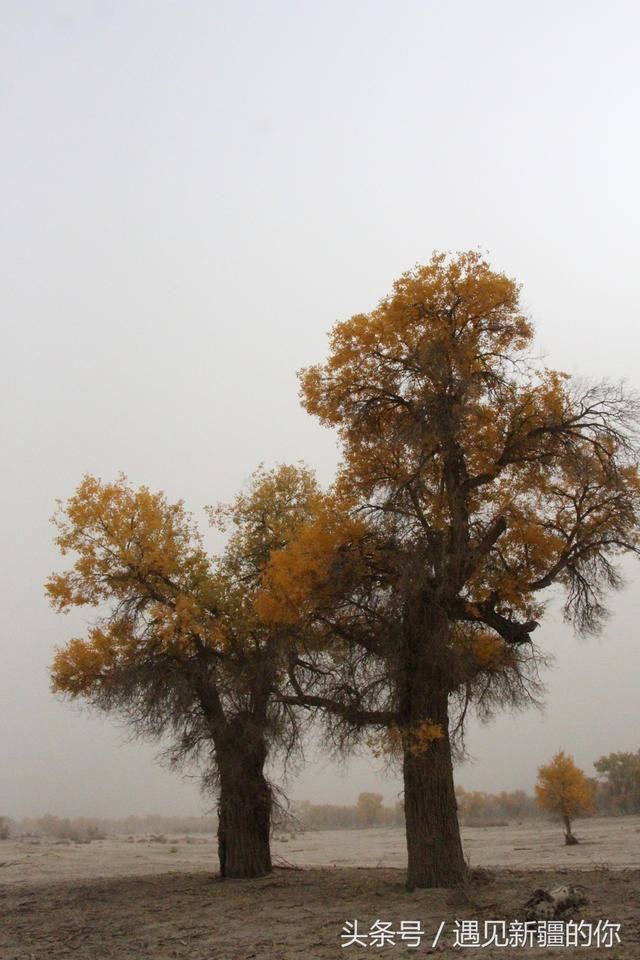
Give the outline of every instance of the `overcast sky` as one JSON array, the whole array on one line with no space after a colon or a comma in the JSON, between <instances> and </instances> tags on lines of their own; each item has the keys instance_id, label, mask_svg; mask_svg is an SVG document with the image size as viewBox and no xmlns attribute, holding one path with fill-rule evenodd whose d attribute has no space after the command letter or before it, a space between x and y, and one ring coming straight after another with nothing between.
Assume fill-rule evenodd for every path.
<instances>
[{"instance_id":1,"label":"overcast sky","mask_svg":"<svg viewBox=\"0 0 640 960\"><path fill-rule=\"evenodd\" d=\"M130 743L116 724L56 701L47 688L53 648L84 628L86 617L57 617L45 603L42 582L61 562L52 545L54 500L71 494L85 471L110 481L119 471L185 502L205 526L203 505L232 497L257 464L305 459L328 483L338 458L334 436L300 410L294 371L325 356L327 332L336 320L373 308L399 274L437 250L484 249L495 267L517 277L549 364L588 377L639 380L638 349L640 5L630 2L426 0L263 0L145 0L0 0L0 183L2 543L0 581L0 813L69 815L197 812L207 807L195 785L157 767L152 746ZM562 747L587 769L604 752L639 749L638 568L628 563L629 586L611 599L612 617L601 639L580 641L552 615L535 637L554 656L545 712L500 717L489 727L471 730L468 744L475 761L457 769L458 781L474 789L531 789L538 766ZM395 800L400 785L363 760L341 773L316 756L290 788L295 797L350 803L361 789L376 789Z\"/></svg>"}]
</instances>

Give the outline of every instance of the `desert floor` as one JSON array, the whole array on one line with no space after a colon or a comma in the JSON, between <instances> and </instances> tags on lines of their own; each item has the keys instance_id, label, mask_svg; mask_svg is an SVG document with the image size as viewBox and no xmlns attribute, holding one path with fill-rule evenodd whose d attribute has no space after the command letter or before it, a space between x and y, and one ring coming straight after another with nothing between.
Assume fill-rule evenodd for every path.
<instances>
[{"instance_id":1,"label":"desert floor","mask_svg":"<svg viewBox=\"0 0 640 960\"><path fill-rule=\"evenodd\" d=\"M38 960L73 957L83 960L138 960L142 958L193 960L327 960L335 958L417 956L552 960L571 957L640 960L640 817L581 820L574 828L582 843L575 847L563 847L560 828L543 822L513 823L507 827L466 828L463 832L465 851L472 868L472 879L465 889L406 892L404 885L405 839L401 830L327 831L276 839L273 848L277 868L271 876L255 881L215 881L215 845L212 837L168 837L164 844L144 838L115 837L86 844L24 838L0 842L0 959L5 960ZM581 883L588 902L573 919L593 924L605 920L621 924L621 943L606 947L455 947L455 921L478 920L481 936L485 921L523 919L522 906L537 887ZM396 935L396 945L344 947L341 936L345 922L356 920L365 934L376 920L388 922L396 932L403 921L420 921L424 934L418 947L410 947ZM436 949L431 945L442 920L446 922Z\"/></svg>"}]
</instances>

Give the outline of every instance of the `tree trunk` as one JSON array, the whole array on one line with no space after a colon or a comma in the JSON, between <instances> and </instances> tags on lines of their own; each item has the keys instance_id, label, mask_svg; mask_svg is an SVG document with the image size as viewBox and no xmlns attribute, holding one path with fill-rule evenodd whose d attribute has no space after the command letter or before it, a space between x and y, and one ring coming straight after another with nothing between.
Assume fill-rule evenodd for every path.
<instances>
[{"instance_id":1,"label":"tree trunk","mask_svg":"<svg viewBox=\"0 0 640 960\"><path fill-rule=\"evenodd\" d=\"M569 817L565 816L563 817L565 829L565 845L576 845L578 842L577 838L573 835L571 828L571 822Z\"/></svg>"},{"instance_id":2,"label":"tree trunk","mask_svg":"<svg viewBox=\"0 0 640 960\"><path fill-rule=\"evenodd\" d=\"M434 740L420 750L409 747L405 749L403 766L404 784L404 798L408 860L407 886L410 890L419 887L449 887L461 882L465 875L465 865L458 823L451 750L448 733L447 698L445 693L439 709L433 708L428 719L438 723L444 734L443 738Z\"/></svg>"},{"instance_id":3,"label":"tree trunk","mask_svg":"<svg viewBox=\"0 0 640 960\"><path fill-rule=\"evenodd\" d=\"M247 737L247 730L242 730L236 739L232 737L227 749L217 751L220 785L218 809L218 849L221 878L250 878L262 876L272 871L270 848L271 790L263 771L267 751L262 741Z\"/></svg>"},{"instance_id":4,"label":"tree trunk","mask_svg":"<svg viewBox=\"0 0 640 960\"><path fill-rule=\"evenodd\" d=\"M410 619L405 639L404 688L400 703L404 734L404 798L408 860L407 886L410 890L419 887L449 887L462 882L466 872L458 822L449 731L448 690L450 665L447 661L448 622L443 612L437 607L423 605L419 622ZM424 725L438 725L440 736L428 740L428 728Z\"/></svg>"}]
</instances>

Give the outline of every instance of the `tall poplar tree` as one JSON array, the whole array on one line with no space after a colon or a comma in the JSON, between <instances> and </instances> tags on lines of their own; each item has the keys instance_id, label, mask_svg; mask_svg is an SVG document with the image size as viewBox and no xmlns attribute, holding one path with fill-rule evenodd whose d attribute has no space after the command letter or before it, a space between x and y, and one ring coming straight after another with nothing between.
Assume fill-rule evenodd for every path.
<instances>
[{"instance_id":1,"label":"tall poplar tree","mask_svg":"<svg viewBox=\"0 0 640 960\"><path fill-rule=\"evenodd\" d=\"M598 631L604 618L606 592L622 583L614 561L625 552L638 553L640 489L635 441L638 401L621 386L581 383L532 360L533 328L519 305L519 286L472 252L454 256L439 255L403 275L375 310L336 324L331 334L328 360L301 373L302 404L323 423L338 429L344 456L332 500L283 552L273 556L258 604L265 618L297 625L303 643L289 661L289 703L325 710L344 731L378 728L402 755L410 887L447 885L461 881L465 869L456 811L452 765L452 737L472 701L485 707L523 699L535 677L536 656L531 637L544 613L543 593L555 583L565 591L565 616L582 632Z\"/></svg>"}]
</instances>

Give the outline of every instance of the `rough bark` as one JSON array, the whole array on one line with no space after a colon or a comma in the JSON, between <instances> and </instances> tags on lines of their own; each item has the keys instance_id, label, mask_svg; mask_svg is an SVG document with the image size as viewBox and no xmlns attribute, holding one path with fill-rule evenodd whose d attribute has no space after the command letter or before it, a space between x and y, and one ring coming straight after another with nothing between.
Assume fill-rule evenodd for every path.
<instances>
[{"instance_id":1,"label":"rough bark","mask_svg":"<svg viewBox=\"0 0 640 960\"><path fill-rule=\"evenodd\" d=\"M271 790L263 770L267 752L263 740L255 737L249 739L245 736L240 736L234 743L232 738L226 748L217 752L220 786L218 809L218 850L220 866L221 879L260 877L272 871L270 850Z\"/></svg>"},{"instance_id":2,"label":"rough bark","mask_svg":"<svg viewBox=\"0 0 640 960\"><path fill-rule=\"evenodd\" d=\"M440 608L422 603L417 616L413 613L405 622L403 690L400 701L400 713L405 734L403 769L408 867L407 888L453 886L463 881L466 870L460 835L454 786L448 711L449 686L447 652L448 620ZM439 725L441 736L426 743L412 735L426 722Z\"/></svg>"}]
</instances>

